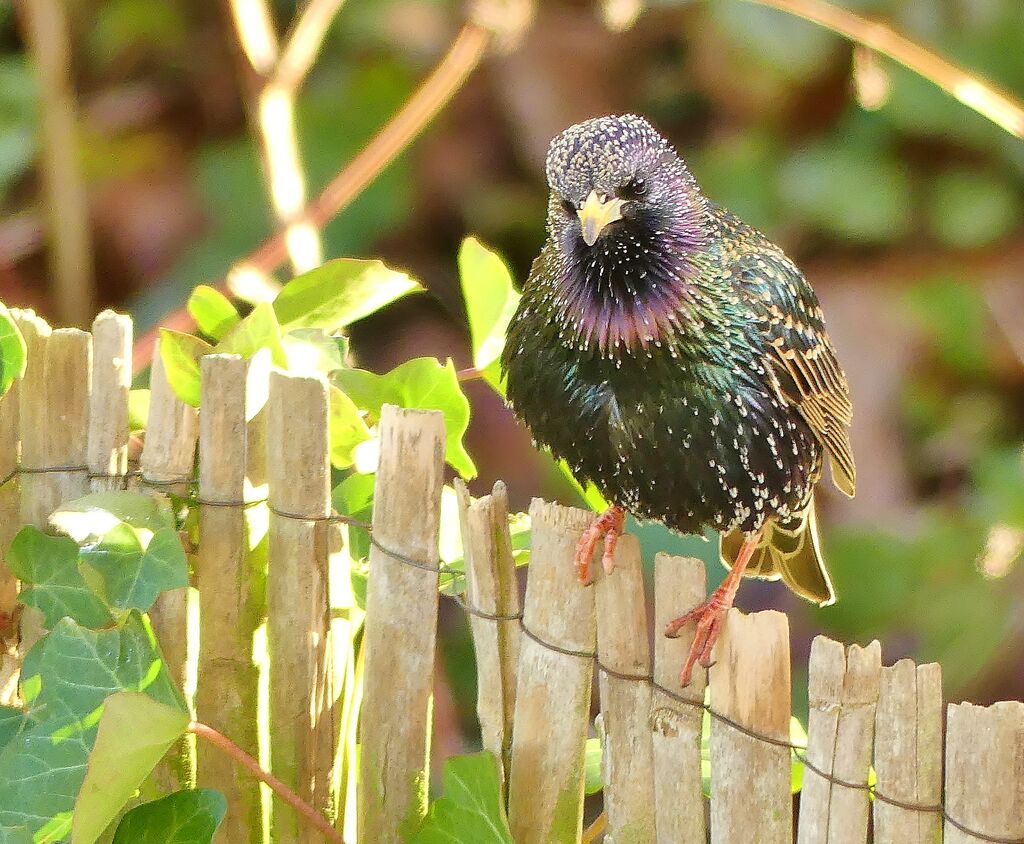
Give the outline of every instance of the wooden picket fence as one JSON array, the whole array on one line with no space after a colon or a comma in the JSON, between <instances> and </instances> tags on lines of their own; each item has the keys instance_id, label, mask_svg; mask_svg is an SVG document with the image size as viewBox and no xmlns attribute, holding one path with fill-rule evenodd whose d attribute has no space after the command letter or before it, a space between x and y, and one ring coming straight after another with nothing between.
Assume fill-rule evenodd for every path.
<instances>
[{"instance_id":1,"label":"wooden picket fence","mask_svg":"<svg viewBox=\"0 0 1024 844\"><path fill-rule=\"evenodd\" d=\"M478 665L478 711L483 742L502 770L512 834L517 844L579 841L584 825L584 744L595 728L591 715L595 668L603 743L605 842L802 844L1024 842L1024 703L942 705L940 667L903 661L883 668L879 643L849 647L819 636L810 655L807 764L796 818L791 790L789 630L785 614L731 612L709 678L699 668L690 686L680 690L676 677L691 641L648 635L705 597L705 571L699 560L657 555L650 620L639 543L628 535L618 545L616 570L585 589L576 582L572 560L576 539L591 516L580 510L534 500L531 564L522 606L513 559L504 486L490 494L475 501L457 484L468 582L461 604L469 611ZM187 653L187 590L164 594L151 614L170 672L187 689L190 664L198 666L194 700L197 718L223 732L253 756L268 760L258 741L257 702L267 672L272 772L343 828L351 829L352 806L337 805L338 783L351 781L357 772L334 770L336 746L354 728L339 691L354 678L348 631L352 594L328 574L348 528L331 514L327 387L323 379L275 372L265 360L215 354L202 359L202 414L175 398L155 357L149 418L138 466L129 464L128 405L132 322L107 311L98 317L91 332L51 328L28 311L16 315L30 350L25 378L0 402L0 479L0 546L5 552L21 523L43 526L56 505L90 491L137 486L155 495L189 490L198 463L199 542L194 557L200 630L198 654ZM438 542L445 434L440 413L385 407L381 424L367 604L359 765L358 840L364 844L398 843L426 809L439 589ZM261 841L267 812L257 782L216 752L184 746L156 774L168 789L192 778L227 794L230 809L220 835L224 842ZM319 841L287 807L273 804L273 841ZM710 801L703 795L700 738L705 713L710 713ZM253 563L252 525L266 523L266 579ZM0 565L0 612L13 610L17 585ZM253 663L253 638L265 621L270 671ZM0 678L10 694L16 655L7 653ZM42 634L26 612L22 635L26 645Z\"/></svg>"}]
</instances>

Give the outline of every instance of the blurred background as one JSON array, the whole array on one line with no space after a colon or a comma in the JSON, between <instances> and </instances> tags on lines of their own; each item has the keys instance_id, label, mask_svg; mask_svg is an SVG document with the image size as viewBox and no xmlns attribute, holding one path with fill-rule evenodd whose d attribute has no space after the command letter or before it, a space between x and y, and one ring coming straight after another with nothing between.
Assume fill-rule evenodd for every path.
<instances>
[{"instance_id":1,"label":"blurred background","mask_svg":"<svg viewBox=\"0 0 1024 844\"><path fill-rule=\"evenodd\" d=\"M353 348L361 366L381 371L415 355L453 356L458 366L471 365L455 258L461 238L472 233L506 255L520 284L544 239L544 154L550 137L580 118L627 110L645 114L675 142L708 195L769 234L802 266L819 294L853 388L859 489L853 502L820 487L826 548L840 601L833 608L813 609L776 584L746 583L737 602L745 609L780 606L793 624L795 695L799 697L810 638L821 631L850 642L881 639L886 664L905 656L942 662L948 699L990 702L1024 694L1024 314L1024 142L953 100L927 81L800 19L736 0L669 2L546 0L515 50L489 56L423 136L320 233L323 257L378 256L423 280L433 295L409 298L354 327ZM52 320L86 323L100 306L132 312L139 334L182 305L194 285L215 280L277 228L258 129L259 33L240 39L229 3L204 0L28 0L0 6L0 298L9 306L32 306ZM294 119L308 196L315 194L374 134L436 62L465 20L463 5L445 0L348 0L328 29L319 56L295 101ZM1024 6L1018 0L845 0L847 9L878 17L1017 95L1024 91ZM535 495L573 499L485 383L468 384L474 415L467 443L482 472L472 489L480 495L502 477L520 509ZM463 620L454 613L445 619L443 673L453 694L440 696L439 717L473 731L472 651ZM61 196L53 166L42 154L46 132L60 133L60 119L74 131L64 165L81 183ZM50 232L85 249L84 271L60 282L46 241ZM270 2L272 28L283 34L296 12L295 2ZM694 539L672 545L712 560L716 546ZM669 543L664 533L646 533L648 555ZM64 25L45 16L53 5L67 13Z\"/></svg>"}]
</instances>

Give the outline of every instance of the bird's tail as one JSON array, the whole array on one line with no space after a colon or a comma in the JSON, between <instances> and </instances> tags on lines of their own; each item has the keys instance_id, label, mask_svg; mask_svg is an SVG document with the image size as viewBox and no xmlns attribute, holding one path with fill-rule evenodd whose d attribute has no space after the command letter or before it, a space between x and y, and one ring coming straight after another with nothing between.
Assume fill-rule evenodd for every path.
<instances>
[{"instance_id":1,"label":"bird's tail","mask_svg":"<svg viewBox=\"0 0 1024 844\"><path fill-rule=\"evenodd\" d=\"M813 501L803 513L783 523L768 521L744 575L768 579L782 579L797 595L822 606L832 604L835 599L832 583L824 563L816 521L815 508ZM735 530L721 537L721 555L724 566L730 568L736 559L745 539L743 531Z\"/></svg>"}]
</instances>

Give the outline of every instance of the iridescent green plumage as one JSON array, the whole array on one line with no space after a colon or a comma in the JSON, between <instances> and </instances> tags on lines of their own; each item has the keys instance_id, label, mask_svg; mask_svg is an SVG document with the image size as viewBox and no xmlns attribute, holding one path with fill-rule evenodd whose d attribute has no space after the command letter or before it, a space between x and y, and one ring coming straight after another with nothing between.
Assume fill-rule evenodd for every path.
<instances>
[{"instance_id":1,"label":"iridescent green plumage","mask_svg":"<svg viewBox=\"0 0 1024 844\"><path fill-rule=\"evenodd\" d=\"M783 578L798 594L824 604L833 598L814 529L813 492L828 454L836 485L852 494L856 475L848 436L851 410L848 388L811 287L790 260L764 236L703 197L688 170L667 143L640 117L600 118L571 128L553 142L548 159L549 239L533 267L510 330L504 358L510 402L538 440L567 461L579 478L594 481L607 498L643 519L655 519L681 532L700 533L707 526L723 532L723 560L733 562L744 537L765 528L747 574ZM592 195L622 211L591 246L583 242L578 217Z\"/></svg>"}]
</instances>

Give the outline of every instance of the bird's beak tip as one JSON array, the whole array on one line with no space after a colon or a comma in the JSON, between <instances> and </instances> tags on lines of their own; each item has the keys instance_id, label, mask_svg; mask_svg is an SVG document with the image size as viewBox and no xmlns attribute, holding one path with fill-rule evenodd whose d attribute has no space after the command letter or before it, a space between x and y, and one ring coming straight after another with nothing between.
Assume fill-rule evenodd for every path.
<instances>
[{"instance_id":1,"label":"bird's beak tip","mask_svg":"<svg viewBox=\"0 0 1024 844\"><path fill-rule=\"evenodd\" d=\"M584 203L577 213L580 219L582 236L587 246L593 246L606 226L615 221L621 219L621 212L622 200L615 198L602 199L595 191L591 191Z\"/></svg>"}]
</instances>

